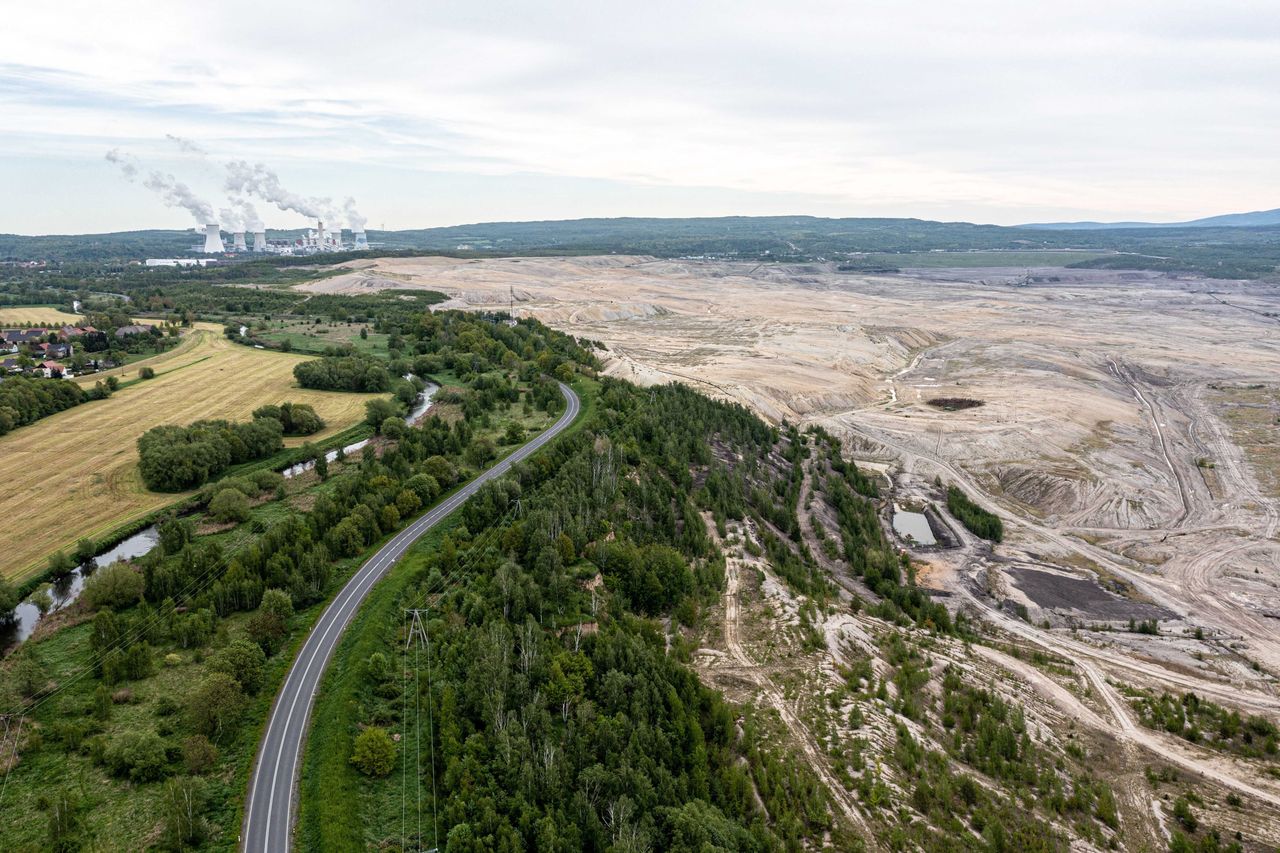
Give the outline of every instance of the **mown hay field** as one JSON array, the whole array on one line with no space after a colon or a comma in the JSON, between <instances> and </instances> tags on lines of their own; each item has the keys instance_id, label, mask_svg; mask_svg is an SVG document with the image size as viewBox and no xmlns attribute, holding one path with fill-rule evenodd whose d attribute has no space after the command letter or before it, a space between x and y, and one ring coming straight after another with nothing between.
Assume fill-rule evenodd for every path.
<instances>
[{"instance_id":1,"label":"mown hay field","mask_svg":"<svg viewBox=\"0 0 1280 853\"><path fill-rule=\"evenodd\" d=\"M231 343L210 328L196 328L178 350L148 360L158 374L153 379L131 383L106 400L89 402L26 426L0 438L0 574L18 580L42 568L49 553L72 546L80 537L100 537L119 525L171 503L176 496L147 491L138 474L136 440L147 428L166 423L186 424L204 418L248 419L253 409L265 404L289 401L311 404L327 423L327 429L307 440L317 440L352 426L364 417L364 403L377 395L299 389L292 375L293 366L309 357L255 349ZM304 439L286 439L286 444L297 445Z\"/></svg>"},{"instance_id":2,"label":"mown hay field","mask_svg":"<svg viewBox=\"0 0 1280 853\"><path fill-rule=\"evenodd\" d=\"M22 306L0 308L0 327L13 325L42 324L51 326L74 325L84 322L84 317L79 315L71 314L56 308L33 306Z\"/></svg>"}]
</instances>

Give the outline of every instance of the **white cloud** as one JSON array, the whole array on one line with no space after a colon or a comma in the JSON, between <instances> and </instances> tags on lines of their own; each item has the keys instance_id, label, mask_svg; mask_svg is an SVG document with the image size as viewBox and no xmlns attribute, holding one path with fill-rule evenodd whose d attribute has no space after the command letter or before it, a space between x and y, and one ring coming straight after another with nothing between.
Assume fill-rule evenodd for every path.
<instances>
[{"instance_id":1,"label":"white cloud","mask_svg":"<svg viewBox=\"0 0 1280 853\"><path fill-rule=\"evenodd\" d=\"M811 212L850 215L915 215L1017 222L1059 216L1178 218L1280 205L1280 174L1273 151L1280 115L1280 13L1274 3L1236 0L1210 5L1144 0L1093 0L1052 6L1000 0L981 2L655 2L639 4L584 2L429 4L401 0L331 11L312 3L93 3L65 0L13 9L0 35L0 158L37 165L42 157L90 158L121 142L163 157L166 133L193 139L221 158L264 159L285 168L329 170L325 185L299 189L314 194L372 196L363 206L395 208L404 227L453 221L439 198L416 209L372 177L378 169L469 175L496 220L529 206L487 177L525 174L563 183L541 216L652 214L650 188L662 188L662 213L680 212L677 192L686 189L690 213ZM581 179L616 188L616 208L606 211Z\"/></svg>"}]
</instances>

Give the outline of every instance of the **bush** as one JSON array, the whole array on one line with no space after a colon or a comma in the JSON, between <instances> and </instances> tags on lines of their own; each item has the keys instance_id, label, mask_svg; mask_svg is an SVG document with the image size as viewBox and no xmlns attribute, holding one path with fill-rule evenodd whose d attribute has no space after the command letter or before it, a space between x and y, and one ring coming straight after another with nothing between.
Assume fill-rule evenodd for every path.
<instances>
[{"instance_id":1,"label":"bush","mask_svg":"<svg viewBox=\"0 0 1280 853\"><path fill-rule=\"evenodd\" d=\"M389 438L398 439L403 437L407 428L406 422L403 418L396 416L386 418L382 421L379 430L381 434Z\"/></svg>"},{"instance_id":2,"label":"bush","mask_svg":"<svg viewBox=\"0 0 1280 853\"><path fill-rule=\"evenodd\" d=\"M155 372L153 368L149 367L142 367L139 371L139 378L142 380L148 380L155 377Z\"/></svg>"},{"instance_id":3,"label":"bush","mask_svg":"<svg viewBox=\"0 0 1280 853\"><path fill-rule=\"evenodd\" d=\"M378 727L368 727L356 737L353 751L350 762L367 776L380 777L388 775L395 766L395 746L390 736L385 729Z\"/></svg>"},{"instance_id":4,"label":"bush","mask_svg":"<svg viewBox=\"0 0 1280 853\"><path fill-rule=\"evenodd\" d=\"M209 509L214 518L221 522L241 522L249 519L250 511L248 500L243 493L235 489L228 488L218 492L216 496L209 502Z\"/></svg>"},{"instance_id":5,"label":"bush","mask_svg":"<svg viewBox=\"0 0 1280 853\"><path fill-rule=\"evenodd\" d=\"M86 601L95 608L110 608L116 610L122 610L137 603L142 597L145 586L145 580L142 574L134 571L127 563L116 562L97 571L86 580L83 595Z\"/></svg>"},{"instance_id":6,"label":"bush","mask_svg":"<svg viewBox=\"0 0 1280 853\"><path fill-rule=\"evenodd\" d=\"M218 758L218 750L205 735L198 734L188 737L183 744L183 757L188 773L194 775L200 775L209 771L215 766Z\"/></svg>"},{"instance_id":7,"label":"bush","mask_svg":"<svg viewBox=\"0 0 1280 853\"><path fill-rule=\"evenodd\" d=\"M156 781L164 777L167 763L166 748L164 740L154 733L133 731L120 734L110 740L103 754L107 769L114 775L140 782Z\"/></svg>"},{"instance_id":8,"label":"bush","mask_svg":"<svg viewBox=\"0 0 1280 853\"><path fill-rule=\"evenodd\" d=\"M269 418L280 421L285 435L292 436L311 435L323 429L326 425L325 421L317 414L312 406L308 404L285 402L278 406L268 405L255 410L252 414L254 419Z\"/></svg>"},{"instance_id":9,"label":"bush","mask_svg":"<svg viewBox=\"0 0 1280 853\"><path fill-rule=\"evenodd\" d=\"M252 474L250 478L258 488L260 492L274 492L286 482L284 477L281 473L273 471L263 470Z\"/></svg>"},{"instance_id":10,"label":"bush","mask_svg":"<svg viewBox=\"0 0 1280 853\"><path fill-rule=\"evenodd\" d=\"M0 622L10 620L13 616L13 611L20 602L20 597L17 589L5 577L0 577Z\"/></svg>"},{"instance_id":11,"label":"bush","mask_svg":"<svg viewBox=\"0 0 1280 853\"><path fill-rule=\"evenodd\" d=\"M218 651L210 658L208 667L211 672L223 672L234 678L248 695L256 694L261 687L264 679L265 655L259 645L246 639L237 639Z\"/></svg>"}]
</instances>

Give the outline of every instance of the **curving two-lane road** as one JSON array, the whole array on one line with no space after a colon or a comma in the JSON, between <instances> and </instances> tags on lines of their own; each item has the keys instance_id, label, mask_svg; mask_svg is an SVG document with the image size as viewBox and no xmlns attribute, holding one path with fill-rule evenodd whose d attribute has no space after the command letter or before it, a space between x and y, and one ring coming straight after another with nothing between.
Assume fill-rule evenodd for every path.
<instances>
[{"instance_id":1,"label":"curving two-lane road","mask_svg":"<svg viewBox=\"0 0 1280 853\"><path fill-rule=\"evenodd\" d=\"M560 382L560 390L567 403L566 410L553 425L402 530L361 566L319 618L295 659L272 708L250 782L241 840L246 853L280 853L291 848L297 775L316 690L345 629L377 581L381 579L412 544L469 499L485 483L503 475L510 467L538 450L569 426L580 412L579 398L569 387Z\"/></svg>"}]
</instances>

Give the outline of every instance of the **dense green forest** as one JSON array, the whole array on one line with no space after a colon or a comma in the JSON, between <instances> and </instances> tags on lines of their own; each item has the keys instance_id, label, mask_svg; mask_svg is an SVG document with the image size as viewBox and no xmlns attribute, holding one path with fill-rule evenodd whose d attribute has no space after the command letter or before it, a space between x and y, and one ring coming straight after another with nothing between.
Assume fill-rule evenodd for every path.
<instances>
[{"instance_id":1,"label":"dense green forest","mask_svg":"<svg viewBox=\"0 0 1280 853\"><path fill-rule=\"evenodd\" d=\"M1017 252L1052 249L1082 249L1116 254L1073 265L1197 272L1216 278L1247 278L1273 275L1280 266L1280 228L1273 226L1235 227L1216 225L1167 227L1063 228L1015 227L907 219L849 218L837 219L803 216L585 219L561 221L484 223L415 230L367 232L376 248L364 253L338 253L324 259L334 262L369 256L419 252L469 256L525 254L648 254L660 257L710 256L799 262L842 259L854 268L861 266L857 256L864 253L1008 251ZM35 237L0 235L0 260L117 261L150 256L190 255L195 240L190 232L146 231L96 235ZM316 263L314 257L271 259L279 267ZM297 231L272 232L273 237L297 236Z\"/></svg>"}]
</instances>

